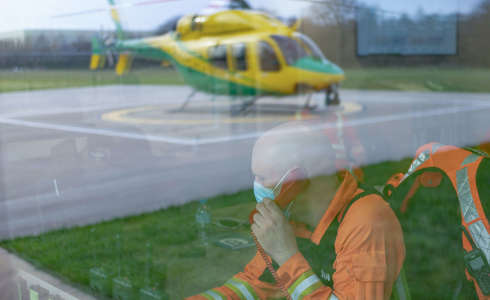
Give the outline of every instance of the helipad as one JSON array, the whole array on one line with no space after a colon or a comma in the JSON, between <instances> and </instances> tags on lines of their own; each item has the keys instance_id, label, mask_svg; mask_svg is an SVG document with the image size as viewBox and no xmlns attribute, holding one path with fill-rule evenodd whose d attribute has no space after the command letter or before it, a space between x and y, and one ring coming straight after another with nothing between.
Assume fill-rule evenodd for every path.
<instances>
[{"instance_id":1,"label":"helipad","mask_svg":"<svg viewBox=\"0 0 490 300\"><path fill-rule=\"evenodd\" d=\"M0 94L0 116L4 189L1 197L8 215L8 227L0 230L0 237L34 234L57 227L91 223L116 217L140 213L225 193L231 193L251 187L250 156L255 139L274 126L292 120L314 120L318 130L333 129L339 134L347 133L338 128L349 128L365 149L365 164L412 156L417 147L431 141L457 145L473 145L488 140L490 135L490 95L423 92L356 91L341 90L342 105L338 107L323 107L321 94L311 103L320 105L314 110L303 109L304 97L264 98L243 114L231 114L230 107L236 104L224 98L200 94L183 110L178 110L190 92L187 86L134 86L124 85L98 87L7 93Z\"/></svg>"},{"instance_id":2,"label":"helipad","mask_svg":"<svg viewBox=\"0 0 490 300\"><path fill-rule=\"evenodd\" d=\"M122 123L144 125L205 125L228 124L265 123L278 123L296 120L301 120L322 119L327 113L338 112L347 115L362 111L362 105L356 102L344 101L341 106L337 107L306 109L299 103L299 105L286 105L284 100L277 99L275 104L270 101L268 105L258 103L250 109L234 116L230 111L230 107L237 104L223 102L217 103L200 103L181 111L173 108L166 108L163 106L145 106L111 111L102 115L102 120Z\"/></svg>"}]
</instances>

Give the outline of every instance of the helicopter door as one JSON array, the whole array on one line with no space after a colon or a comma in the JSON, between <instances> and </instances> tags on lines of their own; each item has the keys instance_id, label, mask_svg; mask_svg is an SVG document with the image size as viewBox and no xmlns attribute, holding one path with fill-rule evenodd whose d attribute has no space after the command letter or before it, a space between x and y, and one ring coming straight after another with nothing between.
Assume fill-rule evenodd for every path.
<instances>
[{"instance_id":1,"label":"helicopter door","mask_svg":"<svg viewBox=\"0 0 490 300\"><path fill-rule=\"evenodd\" d=\"M250 70L248 62L248 53L247 44L243 43L237 43L231 45L230 51L232 70L232 80L234 84L232 86L232 94L240 96L250 94L249 90L245 87L250 83L244 78L250 78Z\"/></svg>"},{"instance_id":2,"label":"helicopter door","mask_svg":"<svg viewBox=\"0 0 490 300\"><path fill-rule=\"evenodd\" d=\"M209 73L211 77L209 91L213 93L220 94L230 94L230 65L227 53L228 45L217 45L209 48L208 50L208 54L210 65L210 71Z\"/></svg>"},{"instance_id":3,"label":"helicopter door","mask_svg":"<svg viewBox=\"0 0 490 300\"><path fill-rule=\"evenodd\" d=\"M259 91L276 92L280 91L281 79L283 79L281 75L281 65L276 52L272 46L268 42L264 41L260 41L257 45L257 70L255 78L256 82L256 86Z\"/></svg>"}]
</instances>

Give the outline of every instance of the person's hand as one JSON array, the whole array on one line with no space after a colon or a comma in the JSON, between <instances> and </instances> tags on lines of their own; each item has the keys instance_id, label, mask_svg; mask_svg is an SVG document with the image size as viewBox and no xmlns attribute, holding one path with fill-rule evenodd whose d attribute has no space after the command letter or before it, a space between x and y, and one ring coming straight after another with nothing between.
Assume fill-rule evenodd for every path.
<instances>
[{"instance_id":1,"label":"person's hand","mask_svg":"<svg viewBox=\"0 0 490 300\"><path fill-rule=\"evenodd\" d=\"M274 202L269 199L265 199L262 203L257 204L256 208L258 212L253 217L254 222L251 227L251 228L257 239L267 254L270 256L280 265L284 263L291 257L298 252L296 240L292 227L287 220L278 206Z\"/></svg>"}]
</instances>

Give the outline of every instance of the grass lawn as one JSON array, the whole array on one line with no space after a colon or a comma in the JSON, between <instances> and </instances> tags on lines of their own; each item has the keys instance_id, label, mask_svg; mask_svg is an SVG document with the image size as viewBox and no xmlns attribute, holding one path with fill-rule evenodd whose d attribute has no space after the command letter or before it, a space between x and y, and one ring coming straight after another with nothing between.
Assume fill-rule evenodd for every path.
<instances>
[{"instance_id":1,"label":"grass lawn","mask_svg":"<svg viewBox=\"0 0 490 300\"><path fill-rule=\"evenodd\" d=\"M460 92L490 92L490 86L488 82L490 78L490 69L450 68L391 68L346 69L346 80L342 83L342 87L348 89L370 89L412 91L437 91ZM153 67L155 68L136 69L123 76L117 76L113 70L108 69L95 72L80 69L70 70L23 70L15 72L8 70L0 70L0 92L44 89L116 84L185 84L177 72L173 70Z\"/></svg>"},{"instance_id":2,"label":"grass lawn","mask_svg":"<svg viewBox=\"0 0 490 300\"><path fill-rule=\"evenodd\" d=\"M135 287L150 286L159 290L165 290L172 299L180 299L222 284L234 274L242 270L245 263L254 255L255 246L239 250L231 250L219 247L212 243L206 248L201 245L194 216L199 204L197 201L177 207L173 207L146 214L113 220L93 225L53 231L39 236L34 236L2 241L0 245L6 249L22 257L42 269L46 270L67 281L93 293L99 298L103 295L90 289L90 268L101 268L110 276L120 276L129 279ZM416 209L403 223L416 223L411 228L417 233L405 234L407 253L426 263L419 265L408 265L407 272L409 279L419 278L420 274L432 274L430 267L436 266L442 270L429 278L423 277L425 285L414 289L414 299L429 295L431 299L445 299L446 287L438 285L450 279L450 283L460 284L463 274L462 267L453 272L445 272L450 269L446 262L461 261L461 248L457 228L458 222L454 224L455 234L447 235L442 233L435 236L432 229L424 224L424 220L434 221L426 207L422 206ZM246 238L250 227L245 223L255 203L251 189L231 195L218 196L208 200L214 223L221 218L231 217L244 221L245 224L233 229L225 229L214 224L210 229L209 240L230 234L243 234ZM371 185L382 185L391 174L406 171L412 159L379 163L364 168L366 182ZM470 299L474 297L471 287L463 289L461 296L456 299ZM450 207L455 213L458 207L456 202ZM452 285L447 290L452 293ZM424 251L426 246L431 251ZM442 251L438 245L445 247Z\"/></svg>"},{"instance_id":3,"label":"grass lawn","mask_svg":"<svg viewBox=\"0 0 490 300\"><path fill-rule=\"evenodd\" d=\"M370 89L389 90L412 91L429 91L452 92L490 92L490 86L488 83L490 80L490 69L450 68L391 68L384 68L350 69L346 70L346 75L347 79L343 82L342 87L348 89Z\"/></svg>"},{"instance_id":4,"label":"grass lawn","mask_svg":"<svg viewBox=\"0 0 490 300\"><path fill-rule=\"evenodd\" d=\"M110 69L93 72L94 71L77 69L71 70L23 70L15 72L8 70L0 70L0 92L37 90L42 89L61 88L121 84L184 84L178 73L170 69L156 68L148 68L146 69L136 69L123 76L118 76L115 71Z\"/></svg>"}]
</instances>

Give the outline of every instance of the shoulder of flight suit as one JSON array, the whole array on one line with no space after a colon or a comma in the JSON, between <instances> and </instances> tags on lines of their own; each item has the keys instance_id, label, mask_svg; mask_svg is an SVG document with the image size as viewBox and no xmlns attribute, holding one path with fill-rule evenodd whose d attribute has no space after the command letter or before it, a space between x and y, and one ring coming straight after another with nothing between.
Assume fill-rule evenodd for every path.
<instances>
[{"instance_id":1,"label":"shoulder of flight suit","mask_svg":"<svg viewBox=\"0 0 490 300\"><path fill-rule=\"evenodd\" d=\"M389 299L391 292L391 288L402 266L405 252L401 227L389 205L379 195L369 195L360 199L349 208L339 228L336 240L336 252L337 258L334 266L336 270L333 277L334 289L323 285L301 253L297 253L279 268L278 273L287 287L294 299L329 299L333 292L338 299L365 299L369 300L380 299Z\"/></svg>"},{"instance_id":2,"label":"shoulder of flight suit","mask_svg":"<svg viewBox=\"0 0 490 300\"><path fill-rule=\"evenodd\" d=\"M382 199L379 195L371 194L356 201L347 212L339 227L335 243L335 249L337 257L334 266L336 270L333 277L335 291L339 298L352 299L389 299L392 287L401 269L405 256L405 250L401 226L395 214L387 202Z\"/></svg>"}]
</instances>

